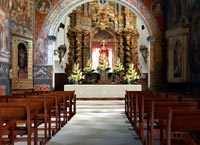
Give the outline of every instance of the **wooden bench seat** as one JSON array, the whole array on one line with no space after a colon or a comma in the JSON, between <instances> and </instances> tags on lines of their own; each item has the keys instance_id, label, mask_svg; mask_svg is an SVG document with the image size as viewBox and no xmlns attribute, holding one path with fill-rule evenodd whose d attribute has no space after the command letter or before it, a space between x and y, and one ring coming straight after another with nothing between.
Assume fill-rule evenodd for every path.
<instances>
[{"instance_id":1,"label":"wooden bench seat","mask_svg":"<svg viewBox=\"0 0 200 145\"><path fill-rule=\"evenodd\" d=\"M0 108L1 112L3 115L2 121L5 125L8 121L13 120L15 120L16 124L15 128L14 126L14 131L12 135L11 136L11 141L14 133L14 140L20 141L24 141L24 139L27 143L27 145L31 145L32 138L31 136L33 132L34 136L34 145L37 145L38 141L37 118L37 112L32 109L33 106L31 104L27 103L17 102L19 103L13 102L9 103L0 103ZM27 138L26 136L18 138L17 135L24 136L22 135L27 135Z\"/></svg>"},{"instance_id":2,"label":"wooden bench seat","mask_svg":"<svg viewBox=\"0 0 200 145\"><path fill-rule=\"evenodd\" d=\"M153 145L154 143L154 132L159 133L159 132L155 131L160 129L158 128L157 127L156 129L155 124L159 125L160 123L160 118L165 119L163 118L167 119L167 113L168 107L170 107L174 109L179 110L187 108L187 109L194 110L198 109L198 102L194 101L180 101L182 102L176 101L158 101L152 100L151 103L150 108L148 110L148 116L147 114L148 119L147 120L148 124L147 135L147 141L151 142L147 144L149 144ZM161 134L160 134L161 136L163 135Z\"/></svg>"},{"instance_id":3,"label":"wooden bench seat","mask_svg":"<svg viewBox=\"0 0 200 145\"><path fill-rule=\"evenodd\" d=\"M54 118L54 114L52 114L52 108L55 108L53 107L58 105L57 104L56 100L54 96L40 95L26 95L27 98L32 99L30 98L35 99L41 99L43 102L43 110L41 110L38 114L38 118L42 120L44 119L44 127L40 127L39 131L40 130L43 130L45 134L45 142L46 142L50 139L51 139L54 134L59 131L58 126L57 113L56 116L55 121L53 120ZM55 126L52 126L53 123L55 123ZM56 114L58 111L57 109Z\"/></svg>"},{"instance_id":4,"label":"wooden bench seat","mask_svg":"<svg viewBox=\"0 0 200 145\"><path fill-rule=\"evenodd\" d=\"M145 143L147 140L148 135L146 136L144 135L144 131L147 131L147 127L144 126L148 126L148 122L149 123L147 119L147 114L151 107L151 101L153 100L157 102L167 102L165 101L172 102L179 102L179 99L177 98L166 98L160 97L157 95L151 95L150 93L150 95L138 97L138 102L139 118L139 135L143 143Z\"/></svg>"},{"instance_id":5,"label":"wooden bench seat","mask_svg":"<svg viewBox=\"0 0 200 145\"><path fill-rule=\"evenodd\" d=\"M41 142L45 143L49 140L49 136L48 138L47 133L48 133L50 129L51 130L48 125L49 121L49 115L47 109L48 102L47 104L46 101L44 98L27 97L29 98L8 97L7 100L8 104L10 102L19 102L28 103L32 105L32 107L33 105L32 110L39 112L37 114L37 120L38 128L40 125L44 125L44 128L43 129L40 127L41 128L37 130L42 130L44 131L44 136L42 140L41 138Z\"/></svg>"},{"instance_id":6,"label":"wooden bench seat","mask_svg":"<svg viewBox=\"0 0 200 145\"><path fill-rule=\"evenodd\" d=\"M166 144L168 145L172 145L172 141L171 134L175 132L185 132L186 134L192 132L199 132L200 130L200 122L199 124L200 116L200 110L193 110L187 109L177 110L170 108L168 110L166 125L164 121L162 121L162 125L161 132L165 133L164 132L165 130L166 134ZM164 138L162 138L162 142L164 142ZM184 137L180 139L184 140Z\"/></svg>"},{"instance_id":7,"label":"wooden bench seat","mask_svg":"<svg viewBox=\"0 0 200 145\"><path fill-rule=\"evenodd\" d=\"M3 123L4 118L6 118L7 114L3 113L1 108L0 111L0 144L3 144L3 140L2 138L4 134L4 136L7 135L7 137L8 141L5 143L12 145L14 145L14 128L16 124L16 120L15 119L7 120L7 122L5 123ZM5 141L5 136L4 139Z\"/></svg>"}]
</instances>

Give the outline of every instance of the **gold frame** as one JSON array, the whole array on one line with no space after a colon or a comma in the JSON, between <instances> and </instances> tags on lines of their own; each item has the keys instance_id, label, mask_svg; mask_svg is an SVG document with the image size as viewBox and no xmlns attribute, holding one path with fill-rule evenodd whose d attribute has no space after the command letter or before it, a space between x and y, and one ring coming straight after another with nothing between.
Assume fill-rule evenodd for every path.
<instances>
[{"instance_id":1,"label":"gold frame","mask_svg":"<svg viewBox=\"0 0 200 145\"><path fill-rule=\"evenodd\" d=\"M12 89L33 89L33 41L29 39L19 37L15 36L13 36L12 39L12 79ZM18 46L21 42L22 43L26 46L27 50L28 57L27 61L28 74L27 78L19 78L18 75Z\"/></svg>"}]
</instances>

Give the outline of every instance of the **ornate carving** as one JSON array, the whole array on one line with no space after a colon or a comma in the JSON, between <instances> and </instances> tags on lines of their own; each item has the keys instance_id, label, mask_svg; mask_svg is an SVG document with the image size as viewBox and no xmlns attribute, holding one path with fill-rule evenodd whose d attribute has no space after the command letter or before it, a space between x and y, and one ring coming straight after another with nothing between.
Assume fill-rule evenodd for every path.
<instances>
[{"instance_id":1,"label":"ornate carving","mask_svg":"<svg viewBox=\"0 0 200 145\"><path fill-rule=\"evenodd\" d=\"M81 58L82 54L82 34L79 32L76 37L76 61L80 66L81 69L82 67L82 56Z\"/></svg>"},{"instance_id":2,"label":"ornate carving","mask_svg":"<svg viewBox=\"0 0 200 145\"><path fill-rule=\"evenodd\" d=\"M138 41L139 35L136 24L136 20L137 18L135 14L125 7L120 5L113 2L108 2L108 4L103 6L98 4L97 1L94 1L83 5L79 7L70 14L70 24L68 28L68 34L67 34L69 42L69 48L71 55L72 60L78 62L82 68L84 68L88 59L91 58L91 52L92 54L91 47L92 42L101 42L104 38L108 42L114 42L114 48L113 53L115 60L118 56L126 68L131 61L137 66L138 56Z\"/></svg>"}]
</instances>

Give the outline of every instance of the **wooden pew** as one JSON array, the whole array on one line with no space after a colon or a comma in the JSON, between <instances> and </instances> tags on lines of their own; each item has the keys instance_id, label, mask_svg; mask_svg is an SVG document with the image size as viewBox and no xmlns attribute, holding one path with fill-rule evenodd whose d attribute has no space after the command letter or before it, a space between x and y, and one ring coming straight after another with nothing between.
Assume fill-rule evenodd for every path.
<instances>
[{"instance_id":1,"label":"wooden pew","mask_svg":"<svg viewBox=\"0 0 200 145\"><path fill-rule=\"evenodd\" d=\"M194 110L198 109L198 102L194 101L181 101L183 102L175 101L160 101L152 100L150 106L150 108L148 110L148 115L147 115L149 123L147 128L148 128L147 132L149 132L146 134L150 136L147 136L148 140L147 138L148 143L146 144L154 145L154 133L156 133L156 129L158 132L158 128L155 128L155 124L160 124L159 120L161 119L159 118L165 119L163 118L167 119L167 117L166 113L168 109L168 107L170 107L177 110L185 109L185 108L189 109ZM161 137L159 138L162 138L162 133L161 135L160 133Z\"/></svg>"},{"instance_id":2,"label":"wooden pew","mask_svg":"<svg viewBox=\"0 0 200 145\"><path fill-rule=\"evenodd\" d=\"M2 110L1 108L0 111L0 144L1 144L5 143L2 141L6 139L4 138L6 137L2 138L4 134L5 137L5 135L9 136L7 137L8 141L5 142L10 145L14 145L14 128L16 124L16 120L14 119L9 120L5 123L3 123L3 119L4 121L7 116L7 112L6 115Z\"/></svg>"},{"instance_id":3,"label":"wooden pew","mask_svg":"<svg viewBox=\"0 0 200 145\"><path fill-rule=\"evenodd\" d=\"M71 102L70 104L71 97L69 97L73 94L72 93L71 91L54 91L49 94L54 94L55 96L61 98L61 97L63 98L58 100L61 100L57 103L59 103L59 111L60 111L59 113L61 122L61 126L64 126L68 121L70 117L71 115L72 117L72 113L70 116L70 112L72 112L73 107Z\"/></svg>"},{"instance_id":4,"label":"wooden pew","mask_svg":"<svg viewBox=\"0 0 200 145\"><path fill-rule=\"evenodd\" d=\"M48 128L47 129L48 119L48 114L44 114L48 112L46 111L47 107L47 104L43 98L30 98L32 97L24 98L20 98L22 97L18 98L17 95L15 99L15 97L8 97L7 100L8 103L13 102L17 102L15 103L21 102L31 104L32 108L33 111L38 112L37 115L37 124L38 128L39 126L44 124L45 127L43 131L44 131L44 137L42 138L40 138L40 142L46 143L48 140L47 134ZM42 130L40 129L42 128L38 129L38 130Z\"/></svg>"},{"instance_id":5,"label":"wooden pew","mask_svg":"<svg viewBox=\"0 0 200 145\"><path fill-rule=\"evenodd\" d=\"M179 102L181 101L179 97L165 97L165 95L159 96L161 95L157 94L147 93L147 94L140 97L138 97L138 101L139 115L139 136L140 136L143 143L145 143L148 139L149 132L147 130L147 136L144 135L144 131L149 129L144 127L145 125L146 123L148 128L149 124L149 121L147 115L148 112L152 106L151 105L151 101L153 100L157 102Z\"/></svg>"},{"instance_id":6,"label":"wooden pew","mask_svg":"<svg viewBox=\"0 0 200 145\"><path fill-rule=\"evenodd\" d=\"M186 135L183 135L183 141L188 145L197 145L193 138L188 134L184 134Z\"/></svg>"},{"instance_id":7,"label":"wooden pew","mask_svg":"<svg viewBox=\"0 0 200 145\"><path fill-rule=\"evenodd\" d=\"M162 120L162 124L163 128L161 128L161 132L165 132L163 131L166 130L166 144L168 145L172 145L172 141L171 134L174 132L185 132L187 133L195 131L200 131L200 122L199 124L200 116L200 110L192 110L188 109L176 110L170 108L169 107L167 116L168 114L166 125L164 120L163 122ZM180 139L184 140L183 138Z\"/></svg>"},{"instance_id":8,"label":"wooden pew","mask_svg":"<svg viewBox=\"0 0 200 145\"><path fill-rule=\"evenodd\" d=\"M31 108L33 107L31 104L27 103L17 102L19 103L13 102L9 103L0 103L0 109L2 114L4 114L3 120L2 120L4 124L10 120L16 120L16 125L14 129L15 140L19 141L24 141L24 138L27 143L27 145L31 145L32 136L31 138L32 133L34 133L34 145L37 145L38 141L37 119L37 112L36 112ZM22 135L27 135L27 137L23 138L18 138L17 135L24 136ZM20 125L24 124L23 125L23 126ZM33 127L32 125L33 123Z\"/></svg>"},{"instance_id":9,"label":"wooden pew","mask_svg":"<svg viewBox=\"0 0 200 145\"><path fill-rule=\"evenodd\" d=\"M138 131L137 125L138 121L138 114L139 116L138 107L138 98L139 94L141 94L144 92L132 91L126 91L125 98L125 113L127 117L132 125L136 132Z\"/></svg>"},{"instance_id":10,"label":"wooden pew","mask_svg":"<svg viewBox=\"0 0 200 145\"><path fill-rule=\"evenodd\" d=\"M44 105L42 110L38 113L38 118L42 120L44 119L44 127L39 128L39 130L43 130L45 134L45 142L47 142L50 138L51 140L52 136L56 133L54 132L58 132L59 128L58 130L58 121L56 117L56 121L52 121L53 117L51 110L52 110L52 107L57 106L57 104L56 100L54 96L40 95L26 95L26 98L39 99L41 99L43 101L43 105ZM55 123L55 126L52 126L52 123ZM47 136L48 133L48 138Z\"/></svg>"}]
</instances>

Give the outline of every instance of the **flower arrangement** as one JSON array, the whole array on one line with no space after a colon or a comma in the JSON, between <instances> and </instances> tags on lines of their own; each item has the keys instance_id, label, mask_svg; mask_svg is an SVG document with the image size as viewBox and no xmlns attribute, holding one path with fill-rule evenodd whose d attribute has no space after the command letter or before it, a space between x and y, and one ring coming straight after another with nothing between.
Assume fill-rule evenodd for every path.
<instances>
[{"instance_id":1,"label":"flower arrangement","mask_svg":"<svg viewBox=\"0 0 200 145\"><path fill-rule=\"evenodd\" d=\"M87 73L93 73L91 72L95 71L92 67L92 63L91 59L88 59L86 66L84 69L84 72Z\"/></svg>"},{"instance_id":2,"label":"flower arrangement","mask_svg":"<svg viewBox=\"0 0 200 145\"><path fill-rule=\"evenodd\" d=\"M125 82L126 80L129 85L131 82L137 83L137 82L140 78L140 77L137 73L137 72L134 67L134 64L132 63L128 65L130 66L129 67L124 78Z\"/></svg>"},{"instance_id":3,"label":"flower arrangement","mask_svg":"<svg viewBox=\"0 0 200 145\"><path fill-rule=\"evenodd\" d=\"M124 71L124 67L120 60L120 58L118 58L115 64L114 68L114 72L118 74L119 73L123 71Z\"/></svg>"},{"instance_id":4,"label":"flower arrangement","mask_svg":"<svg viewBox=\"0 0 200 145\"><path fill-rule=\"evenodd\" d=\"M108 62L106 62L106 59L102 57L99 61L99 63L97 67L97 70L100 71L105 70L109 70L110 68Z\"/></svg>"},{"instance_id":5,"label":"flower arrangement","mask_svg":"<svg viewBox=\"0 0 200 145\"><path fill-rule=\"evenodd\" d=\"M79 64L78 63L74 63L73 67L72 68L72 72L70 76L68 78L70 83L77 83L82 80L86 78L85 77L79 68Z\"/></svg>"}]
</instances>

